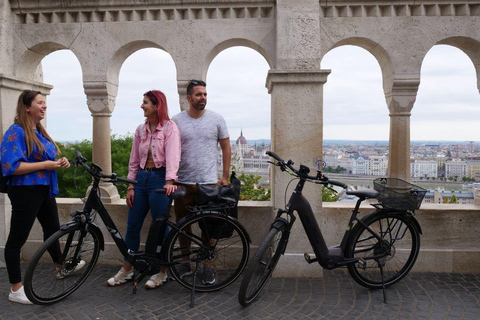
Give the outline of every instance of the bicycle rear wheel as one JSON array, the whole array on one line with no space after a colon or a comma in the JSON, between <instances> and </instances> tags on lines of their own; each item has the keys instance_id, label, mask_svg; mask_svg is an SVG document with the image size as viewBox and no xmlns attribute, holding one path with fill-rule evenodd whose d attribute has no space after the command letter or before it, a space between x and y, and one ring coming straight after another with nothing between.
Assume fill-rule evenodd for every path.
<instances>
[{"instance_id":1,"label":"bicycle rear wheel","mask_svg":"<svg viewBox=\"0 0 480 320\"><path fill-rule=\"evenodd\" d=\"M89 228L86 231L82 229L80 225L74 225L62 230L58 231L45 241L41 247L37 250L29 264L25 275L24 284L25 292L30 301L36 304L49 304L57 302L71 294L85 281L92 271L97 261L100 250L101 236L97 235L97 230Z\"/></svg>"},{"instance_id":2,"label":"bicycle rear wheel","mask_svg":"<svg viewBox=\"0 0 480 320\"><path fill-rule=\"evenodd\" d=\"M281 226L272 227L267 235L259 247L245 273L240 288L238 297L239 303L243 306L247 306L256 298L267 283L277 264L281 255L284 251L288 240L285 232L287 227L287 221L279 225Z\"/></svg>"},{"instance_id":3,"label":"bicycle rear wheel","mask_svg":"<svg viewBox=\"0 0 480 320\"><path fill-rule=\"evenodd\" d=\"M183 286L189 289L193 287L197 261L199 265L199 269L195 277L195 291L210 292L224 288L236 280L244 270L249 256L249 239L248 234L244 228L237 220L230 217L225 214L211 212L191 216L178 226L179 230L172 230L167 241L167 261L175 265L170 268L171 275ZM205 274L208 267L214 274L214 282L210 284ZM191 273L180 274L179 268L190 269ZM215 230L210 227L215 225Z\"/></svg>"},{"instance_id":4,"label":"bicycle rear wheel","mask_svg":"<svg viewBox=\"0 0 480 320\"><path fill-rule=\"evenodd\" d=\"M365 287L373 289L378 289L395 284L408 274L417 259L420 247L420 233L416 225L410 220L414 218L400 213L379 213L375 214L365 221L367 226L382 238L382 242L378 239L368 230L364 226L357 224L352 231L351 237L346 249L346 258L361 258L365 261L364 265L357 263L348 265L349 273L356 282ZM383 281L382 279L381 266L383 269Z\"/></svg>"}]
</instances>

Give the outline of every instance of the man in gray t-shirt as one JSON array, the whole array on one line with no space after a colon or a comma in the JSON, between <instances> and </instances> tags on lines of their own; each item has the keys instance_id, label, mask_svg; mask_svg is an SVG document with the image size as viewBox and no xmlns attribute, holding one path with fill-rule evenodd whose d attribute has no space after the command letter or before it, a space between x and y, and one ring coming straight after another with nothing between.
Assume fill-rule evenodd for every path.
<instances>
[{"instance_id":1,"label":"man in gray t-shirt","mask_svg":"<svg viewBox=\"0 0 480 320\"><path fill-rule=\"evenodd\" d=\"M230 145L229 136L225 121L222 116L210 110L204 110L203 116L196 118L191 117L187 111L182 112L172 118L179 128L181 135L181 160L178 172L178 182L189 185L202 184L218 184L217 151L218 142ZM229 152L229 148L223 149L223 156L230 157ZM228 179L228 165L222 177Z\"/></svg>"},{"instance_id":2,"label":"man in gray t-shirt","mask_svg":"<svg viewBox=\"0 0 480 320\"><path fill-rule=\"evenodd\" d=\"M222 116L210 110L205 109L207 101L206 83L202 81L191 80L187 88L187 99L189 103L189 109L176 115L172 119L178 126L181 137L181 159L178 174L178 184L184 186L187 192L186 196L175 200L175 212L177 221L191 213L186 207L198 204L197 189L196 184L216 184L227 185L231 158L231 149L229 135L225 121ZM203 266L203 284L213 284L215 280L214 271L208 266ZM219 142L222 150L222 175L219 181L217 174L217 146ZM182 264L176 269L181 278L192 273L190 265ZM181 237L182 246L188 246L183 237Z\"/></svg>"}]
</instances>

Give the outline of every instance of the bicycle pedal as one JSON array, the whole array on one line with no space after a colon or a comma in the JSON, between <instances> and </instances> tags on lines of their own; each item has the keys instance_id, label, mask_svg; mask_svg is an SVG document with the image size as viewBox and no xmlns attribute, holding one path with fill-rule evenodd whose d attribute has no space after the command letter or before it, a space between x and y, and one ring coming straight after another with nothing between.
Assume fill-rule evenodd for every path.
<instances>
[{"instance_id":1,"label":"bicycle pedal","mask_svg":"<svg viewBox=\"0 0 480 320\"><path fill-rule=\"evenodd\" d=\"M304 253L304 257L307 263L312 264L310 263L316 262L319 260L316 257L312 258L309 253Z\"/></svg>"},{"instance_id":2,"label":"bicycle pedal","mask_svg":"<svg viewBox=\"0 0 480 320\"><path fill-rule=\"evenodd\" d=\"M357 261L359 262L357 262L362 269L366 269L366 261L362 258Z\"/></svg>"}]
</instances>

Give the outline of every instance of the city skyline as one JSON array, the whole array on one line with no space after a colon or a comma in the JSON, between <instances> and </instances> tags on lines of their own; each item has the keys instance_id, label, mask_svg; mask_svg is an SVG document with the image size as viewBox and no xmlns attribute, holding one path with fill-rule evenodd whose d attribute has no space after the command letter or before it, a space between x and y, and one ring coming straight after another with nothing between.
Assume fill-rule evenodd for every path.
<instances>
[{"instance_id":1,"label":"city skyline","mask_svg":"<svg viewBox=\"0 0 480 320\"><path fill-rule=\"evenodd\" d=\"M466 55L456 48L442 45L433 47L427 55L422 68L422 79L411 119L411 141L425 140L430 141L480 141L480 132L471 129L478 123L480 102L473 65ZM378 64L370 53L357 47L348 46L335 49L328 53L321 62L321 69L333 69L324 88L324 140L371 140L388 141L389 129L389 118L382 87L380 70ZM210 65L207 77L209 100L207 108L221 113L226 119L232 141L238 137L242 129L249 140L270 139L270 97L265 86L265 78L270 67L262 56L251 48L235 47L221 52ZM143 113L140 109L140 103L144 92L154 88L162 89L167 95L171 117L180 111L173 60L167 53L158 49L144 49L135 53L126 60L120 72L120 80L116 105L111 120L112 134L123 135L134 132L137 125L143 122ZM80 66L73 53L63 50L51 54L43 60L45 82L55 86L47 100L48 108L47 117L49 131L56 140L76 140L91 139L92 129L92 119L87 107L81 76ZM448 83L447 88L441 89L436 82Z\"/></svg>"}]
</instances>

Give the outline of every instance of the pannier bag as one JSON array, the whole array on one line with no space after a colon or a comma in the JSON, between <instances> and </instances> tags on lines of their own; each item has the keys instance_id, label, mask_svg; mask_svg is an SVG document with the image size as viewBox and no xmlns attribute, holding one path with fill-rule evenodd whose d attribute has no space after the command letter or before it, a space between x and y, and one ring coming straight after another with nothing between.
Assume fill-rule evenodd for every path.
<instances>
[{"instance_id":1,"label":"pannier bag","mask_svg":"<svg viewBox=\"0 0 480 320\"><path fill-rule=\"evenodd\" d=\"M230 179L230 184L225 186L213 186L197 184L197 189L198 201L200 206L212 206L211 212L220 210L235 218L238 217L237 205L239 200L241 184L239 179L236 176L235 172L232 172ZM205 235L215 239L222 239L231 237L233 233L233 226L226 221L219 221L219 219L215 219L215 221L211 221L212 219L205 218L204 221L200 221L200 226ZM203 211L209 211L208 209Z\"/></svg>"}]
</instances>

